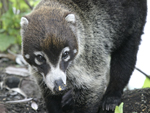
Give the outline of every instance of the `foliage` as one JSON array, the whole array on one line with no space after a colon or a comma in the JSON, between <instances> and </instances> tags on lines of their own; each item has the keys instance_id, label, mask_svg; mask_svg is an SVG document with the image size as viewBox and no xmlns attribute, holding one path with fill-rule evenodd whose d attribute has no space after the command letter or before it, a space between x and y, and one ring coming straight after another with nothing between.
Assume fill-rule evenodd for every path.
<instances>
[{"instance_id":1,"label":"foliage","mask_svg":"<svg viewBox=\"0 0 150 113\"><path fill-rule=\"evenodd\" d=\"M19 24L19 20L20 16L13 13L13 10L11 5L10 3L8 11L2 15L1 20L2 20L2 24L3 26L1 30L0 28L0 34L1 32L0 37L1 37L0 40L0 51L4 51L12 44L16 43L20 44L21 40L19 33L20 26Z\"/></svg>"},{"instance_id":2,"label":"foliage","mask_svg":"<svg viewBox=\"0 0 150 113\"><path fill-rule=\"evenodd\" d=\"M147 76L144 83L144 84L142 88L150 88L150 80Z\"/></svg>"},{"instance_id":3,"label":"foliage","mask_svg":"<svg viewBox=\"0 0 150 113\"><path fill-rule=\"evenodd\" d=\"M123 101L119 106L116 106L115 111L115 113L123 113L123 103L124 105Z\"/></svg>"},{"instance_id":4,"label":"foliage","mask_svg":"<svg viewBox=\"0 0 150 113\"><path fill-rule=\"evenodd\" d=\"M30 12L32 10L29 8L29 4L34 7L39 1L40 0L30 0L28 6L24 0L10 0L9 3L9 7L6 13L2 14L1 18L0 19L1 23L2 21L2 28L0 30L0 51L6 51L9 46L13 44L19 44L19 45L21 44L20 27L20 18L24 15ZM0 8L1 8L3 4L0 4Z\"/></svg>"}]
</instances>

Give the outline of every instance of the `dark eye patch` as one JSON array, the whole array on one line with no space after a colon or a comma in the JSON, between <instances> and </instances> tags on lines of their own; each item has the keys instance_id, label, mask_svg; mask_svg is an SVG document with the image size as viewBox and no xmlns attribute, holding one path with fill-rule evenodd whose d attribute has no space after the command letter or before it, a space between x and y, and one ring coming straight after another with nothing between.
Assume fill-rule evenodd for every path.
<instances>
[{"instance_id":1,"label":"dark eye patch","mask_svg":"<svg viewBox=\"0 0 150 113\"><path fill-rule=\"evenodd\" d=\"M46 59L41 55L37 55L36 58L40 63L45 63L46 61Z\"/></svg>"}]
</instances>

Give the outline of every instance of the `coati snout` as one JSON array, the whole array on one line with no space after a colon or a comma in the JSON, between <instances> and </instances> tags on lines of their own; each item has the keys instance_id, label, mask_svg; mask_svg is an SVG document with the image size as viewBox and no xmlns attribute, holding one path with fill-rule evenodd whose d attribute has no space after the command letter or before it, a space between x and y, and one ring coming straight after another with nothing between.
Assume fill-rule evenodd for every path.
<instances>
[{"instance_id":1,"label":"coati snout","mask_svg":"<svg viewBox=\"0 0 150 113\"><path fill-rule=\"evenodd\" d=\"M63 82L62 79L58 79L60 80L55 80L55 84L54 91L57 92L66 90L66 86Z\"/></svg>"},{"instance_id":2,"label":"coati snout","mask_svg":"<svg viewBox=\"0 0 150 113\"><path fill-rule=\"evenodd\" d=\"M34 70L42 76L45 83L49 89L53 92L61 91L65 90L67 86L66 81L66 71L69 65L72 61L76 55L78 50L77 40L74 33L70 26L71 22L75 23L75 18L74 14L70 14L63 16L63 11L58 10L56 11L60 13L56 16L54 16L53 12L48 11L50 12L43 17L38 15L41 13L43 14L48 12L47 11L43 11L36 13L36 12L30 15L21 18L21 25L25 27L22 28L23 38L23 55L26 60Z\"/></svg>"}]
</instances>

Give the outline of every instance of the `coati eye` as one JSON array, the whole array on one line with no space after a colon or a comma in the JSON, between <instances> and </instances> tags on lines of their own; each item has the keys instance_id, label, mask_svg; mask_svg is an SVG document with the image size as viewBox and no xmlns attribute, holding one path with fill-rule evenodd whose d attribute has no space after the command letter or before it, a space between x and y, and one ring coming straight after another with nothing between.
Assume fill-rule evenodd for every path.
<instances>
[{"instance_id":1,"label":"coati eye","mask_svg":"<svg viewBox=\"0 0 150 113\"><path fill-rule=\"evenodd\" d=\"M65 47L62 51L62 58L66 63L70 58L70 54L69 56L70 48L69 47Z\"/></svg>"},{"instance_id":2,"label":"coati eye","mask_svg":"<svg viewBox=\"0 0 150 113\"><path fill-rule=\"evenodd\" d=\"M41 63L44 63L46 60L43 56L39 55L37 57L36 55L36 59Z\"/></svg>"},{"instance_id":3,"label":"coati eye","mask_svg":"<svg viewBox=\"0 0 150 113\"><path fill-rule=\"evenodd\" d=\"M34 61L37 65L41 65L46 62L46 60L44 56L43 57L43 52L41 51L35 51L34 53L35 57Z\"/></svg>"},{"instance_id":4,"label":"coati eye","mask_svg":"<svg viewBox=\"0 0 150 113\"><path fill-rule=\"evenodd\" d=\"M69 56L69 52L67 51L66 51L62 54L62 58L65 59Z\"/></svg>"}]
</instances>

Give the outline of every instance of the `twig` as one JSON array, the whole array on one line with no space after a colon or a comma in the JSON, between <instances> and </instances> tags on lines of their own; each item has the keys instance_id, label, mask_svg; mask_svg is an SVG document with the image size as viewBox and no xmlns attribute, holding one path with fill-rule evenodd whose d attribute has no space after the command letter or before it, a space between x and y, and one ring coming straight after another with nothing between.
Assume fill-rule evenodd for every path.
<instances>
[{"instance_id":1,"label":"twig","mask_svg":"<svg viewBox=\"0 0 150 113\"><path fill-rule=\"evenodd\" d=\"M139 68L135 67L136 71L137 70L148 78L150 79L150 76L149 75L145 73L141 70Z\"/></svg>"},{"instance_id":2,"label":"twig","mask_svg":"<svg viewBox=\"0 0 150 113\"><path fill-rule=\"evenodd\" d=\"M32 98L27 99L26 97L25 99L12 101L7 101L4 103L15 103L13 104L18 103L22 103L27 102L32 100Z\"/></svg>"},{"instance_id":3,"label":"twig","mask_svg":"<svg viewBox=\"0 0 150 113\"><path fill-rule=\"evenodd\" d=\"M5 58L15 61L16 57L16 56L9 53L7 54L0 54L0 58Z\"/></svg>"},{"instance_id":4,"label":"twig","mask_svg":"<svg viewBox=\"0 0 150 113\"><path fill-rule=\"evenodd\" d=\"M24 0L27 5L28 5L31 10L34 8L29 4L28 0Z\"/></svg>"}]
</instances>

